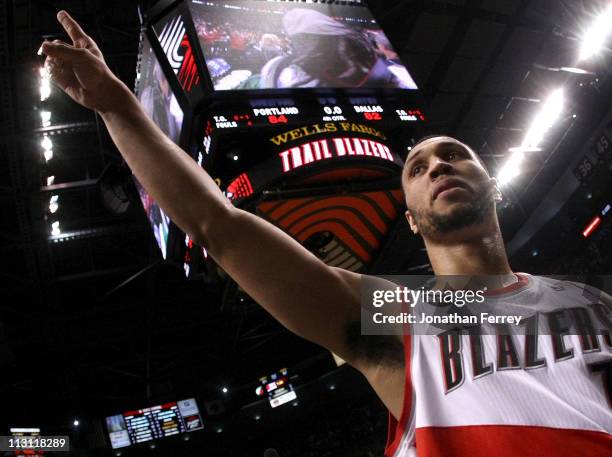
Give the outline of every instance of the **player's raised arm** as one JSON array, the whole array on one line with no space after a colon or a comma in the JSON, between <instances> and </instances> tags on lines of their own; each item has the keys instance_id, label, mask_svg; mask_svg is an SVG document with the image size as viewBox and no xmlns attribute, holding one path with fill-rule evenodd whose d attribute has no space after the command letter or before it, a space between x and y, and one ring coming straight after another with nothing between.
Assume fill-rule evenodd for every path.
<instances>
[{"instance_id":1,"label":"player's raised arm","mask_svg":"<svg viewBox=\"0 0 612 457\"><path fill-rule=\"evenodd\" d=\"M251 296L290 330L306 338L323 345L350 361L354 358L346 343L346 325L359 317L359 277L327 266L281 230L252 214L235 208L223 195L211 177L167 137L146 115L135 96L106 66L102 54L95 43L68 14L62 11L57 16L73 43L45 42L41 51L47 55L47 65L54 81L75 101L100 113L115 143L136 177L174 222L195 240L204 246L219 265Z\"/></svg>"}]
</instances>

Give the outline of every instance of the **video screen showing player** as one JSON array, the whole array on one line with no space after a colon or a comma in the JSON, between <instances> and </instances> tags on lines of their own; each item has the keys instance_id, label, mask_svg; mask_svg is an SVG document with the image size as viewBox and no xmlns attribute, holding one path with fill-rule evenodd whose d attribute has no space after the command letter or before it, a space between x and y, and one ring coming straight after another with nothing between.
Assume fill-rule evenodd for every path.
<instances>
[{"instance_id":1,"label":"video screen showing player","mask_svg":"<svg viewBox=\"0 0 612 457\"><path fill-rule=\"evenodd\" d=\"M215 90L303 88L384 88L417 89L415 82L367 8L342 5L266 2L251 0L202 1L192 0L191 9L198 36Z\"/></svg>"},{"instance_id":2,"label":"video screen showing player","mask_svg":"<svg viewBox=\"0 0 612 457\"><path fill-rule=\"evenodd\" d=\"M148 39L144 36L140 68L136 88L136 93L145 111L167 136L175 142L179 143L184 114L176 98L172 92L169 82L164 75L161 67L154 54ZM170 219L136 180L137 188L147 216L153 228L155 238L159 246L164 260L167 255L167 249Z\"/></svg>"}]
</instances>

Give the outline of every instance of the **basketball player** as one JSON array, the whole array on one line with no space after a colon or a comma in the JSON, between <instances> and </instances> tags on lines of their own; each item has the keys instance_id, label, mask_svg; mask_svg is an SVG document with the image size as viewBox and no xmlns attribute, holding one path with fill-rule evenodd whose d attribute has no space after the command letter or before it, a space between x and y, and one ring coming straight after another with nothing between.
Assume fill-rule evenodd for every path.
<instances>
[{"instance_id":1,"label":"basketball player","mask_svg":"<svg viewBox=\"0 0 612 457\"><path fill-rule=\"evenodd\" d=\"M495 212L495 201L500 199L496 184L471 148L450 137L432 137L415 146L407 159L402 178L408 209L406 214L413 232L423 237L435 275L496 275L499 282L490 297L501 302L538 308L530 323L537 329L539 320L558 330L555 335L469 336L449 331L439 335L363 336L359 333L360 285L366 277L327 266L285 233L256 216L235 208L222 194L214 181L148 119L132 92L110 72L98 47L63 10L57 16L73 43L47 42L42 45L53 80L75 101L100 113L113 139L135 175L165 211L189 235L207 249L216 262L241 285L244 290L290 330L335 352L363 373L391 413L387 457L420 456L450 457L511 456L608 456L612 453L610 386L612 347L609 305L598 303L592 312L599 318L588 321L578 310L574 316L589 331L579 336L569 334L568 315L593 300L573 284L511 272Z\"/></svg>"}]
</instances>

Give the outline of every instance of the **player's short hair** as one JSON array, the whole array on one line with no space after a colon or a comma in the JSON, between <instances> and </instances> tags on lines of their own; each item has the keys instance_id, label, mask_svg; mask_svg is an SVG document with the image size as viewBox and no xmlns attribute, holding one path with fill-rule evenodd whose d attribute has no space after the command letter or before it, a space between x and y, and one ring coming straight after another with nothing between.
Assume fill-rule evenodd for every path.
<instances>
[{"instance_id":1,"label":"player's short hair","mask_svg":"<svg viewBox=\"0 0 612 457\"><path fill-rule=\"evenodd\" d=\"M489 171L487 166L482 159L478 153L472 148L468 145L453 137L449 135L443 134L431 134L420 138L412 145L411 149L408 155L414 150L421 144L429 140L436 138L445 138L443 137L454 139L467 147L473 154L488 174Z\"/></svg>"}]
</instances>

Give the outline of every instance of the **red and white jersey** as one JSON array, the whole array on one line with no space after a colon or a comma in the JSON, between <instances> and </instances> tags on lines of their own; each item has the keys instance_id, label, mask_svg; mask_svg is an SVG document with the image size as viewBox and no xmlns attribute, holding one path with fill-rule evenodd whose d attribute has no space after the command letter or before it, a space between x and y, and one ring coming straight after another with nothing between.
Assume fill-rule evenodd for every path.
<instances>
[{"instance_id":1,"label":"red and white jersey","mask_svg":"<svg viewBox=\"0 0 612 457\"><path fill-rule=\"evenodd\" d=\"M519 282L497 291L486 298L511 307L526 305L538 311L527 325L534 325L540 333L531 335L463 335L456 332L446 332L439 335L404 335L406 374L403 410L399 421L390 416L386 457L523 457L530 456L579 457L612 456L612 400L610 391L612 380L612 308L584 291L582 285L519 273ZM569 328L582 330L569 334Z\"/></svg>"}]
</instances>

